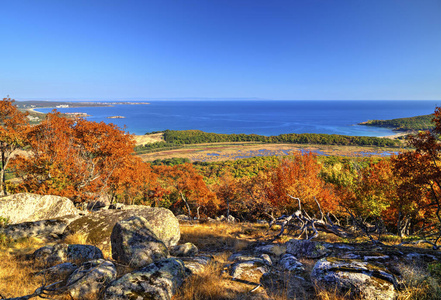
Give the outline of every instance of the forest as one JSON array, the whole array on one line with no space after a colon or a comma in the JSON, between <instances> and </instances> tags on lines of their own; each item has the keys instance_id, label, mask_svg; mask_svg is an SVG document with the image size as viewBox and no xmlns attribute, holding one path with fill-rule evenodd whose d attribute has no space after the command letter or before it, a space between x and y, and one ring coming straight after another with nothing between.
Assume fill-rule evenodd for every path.
<instances>
[{"instance_id":1,"label":"forest","mask_svg":"<svg viewBox=\"0 0 441 300\"><path fill-rule=\"evenodd\" d=\"M428 115L418 116L407 118L402 118L387 120L370 120L366 122L360 123L360 125L372 126L381 127L391 128L396 131L409 131L428 130L433 129L434 125L432 122L433 116L432 114Z\"/></svg>"},{"instance_id":2,"label":"forest","mask_svg":"<svg viewBox=\"0 0 441 300\"><path fill-rule=\"evenodd\" d=\"M87 204L105 197L114 202L164 207L171 209L176 214L185 214L198 219L212 218L221 215L231 215L242 221L273 220L282 215L294 216L299 212L308 218L308 225L312 230L325 229L338 234L348 226L356 226L372 241L378 240L386 233L403 238L412 236L439 249L441 242L441 173L440 160L441 108L436 108L433 117L433 129L408 136L407 143L412 148L392 157L378 158L317 156L311 153L299 153L285 158L261 157L214 163L190 163L186 160L150 163L144 162L136 154L133 138L115 125L90 121L80 118L67 118L55 111L46 115L45 119L37 125L29 126L27 114L17 109L13 100L6 98L0 101L0 193L4 195L9 193L26 192L57 195L68 197L79 207L86 208ZM307 143L319 142L325 139L341 144L365 140L360 137L352 137L317 135L281 135L277 137L263 137L255 135L221 135L205 133L198 131L165 131L165 143L192 143L238 139L267 139L273 142L286 142L304 138ZM14 180L6 180L6 171L14 173Z\"/></svg>"}]
</instances>

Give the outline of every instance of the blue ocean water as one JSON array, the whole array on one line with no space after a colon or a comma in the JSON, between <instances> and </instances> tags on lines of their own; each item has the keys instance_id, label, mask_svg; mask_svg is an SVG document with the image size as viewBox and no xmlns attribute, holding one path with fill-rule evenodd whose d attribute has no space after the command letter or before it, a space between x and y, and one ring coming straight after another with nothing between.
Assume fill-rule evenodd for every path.
<instances>
[{"instance_id":1,"label":"blue ocean water","mask_svg":"<svg viewBox=\"0 0 441 300\"><path fill-rule=\"evenodd\" d=\"M358 136L387 136L395 133L388 129L357 125L358 123L373 119L388 119L408 117L433 113L436 107L441 105L441 101L337 101L272 101L149 101L150 105L134 105L124 104L107 107L59 108L59 112L83 112L91 115L88 120L100 122L113 123L131 133L138 134L169 129L176 130L198 129L206 132L223 133L238 133L266 135L277 135L287 133L315 133L336 134ZM109 116L124 116L124 119L108 119ZM38 111L47 113L53 109L38 109Z\"/></svg>"}]
</instances>

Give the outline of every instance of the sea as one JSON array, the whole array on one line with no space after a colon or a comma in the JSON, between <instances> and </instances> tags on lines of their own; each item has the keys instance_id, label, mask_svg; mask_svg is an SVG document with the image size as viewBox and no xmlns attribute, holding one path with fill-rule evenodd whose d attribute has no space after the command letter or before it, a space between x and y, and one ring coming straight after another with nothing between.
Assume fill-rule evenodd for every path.
<instances>
[{"instance_id":1,"label":"sea","mask_svg":"<svg viewBox=\"0 0 441 300\"><path fill-rule=\"evenodd\" d=\"M213 101L144 101L150 104L125 104L119 104L107 107L56 108L63 113L72 113L79 112L89 114L88 120L115 124L129 133L140 135L156 131L171 130L189 130L193 129L208 132L228 134L234 133L255 134L269 136L290 133L316 133L358 136L375 136L380 137L396 134L391 129L359 125L359 123L375 119L382 120L432 114L437 106L441 106L441 100L434 101L420 100L394 100L387 101L371 100L355 101L343 100L339 101L331 100L299 100L287 101L263 100ZM35 110L45 113L52 111L52 108L41 108ZM113 116L120 116L124 118L108 118Z\"/></svg>"}]
</instances>

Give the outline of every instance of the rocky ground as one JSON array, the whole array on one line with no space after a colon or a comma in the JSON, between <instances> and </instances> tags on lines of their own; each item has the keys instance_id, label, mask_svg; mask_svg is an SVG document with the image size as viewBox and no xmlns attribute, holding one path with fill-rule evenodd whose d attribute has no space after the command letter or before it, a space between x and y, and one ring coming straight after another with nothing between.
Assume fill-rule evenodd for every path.
<instances>
[{"instance_id":1,"label":"rocky ground","mask_svg":"<svg viewBox=\"0 0 441 300\"><path fill-rule=\"evenodd\" d=\"M183 216L176 217L167 209L131 206L105 207L85 215L69 206L68 200L60 197L45 197L27 194L21 194L0 199L0 216L19 213L12 210L14 204L21 202L23 218L15 218L13 224L4 224L0 229L3 255L11 260L17 259L18 265L28 264L32 266L26 277L34 281L34 288L10 289L14 282L13 274L18 274L11 264L2 266L0 292L2 298L23 296L27 299L38 296L55 297L65 299L344 299L441 299L441 253L430 249L367 243L356 243L323 237L313 241L303 240L286 237L276 240L271 239L276 235L264 224L235 224L233 219L220 218L203 224L188 220ZM37 238L43 241L38 249L29 248L24 251L13 250L14 240L29 240ZM36 211L35 218L23 212ZM83 238L80 244L78 237Z\"/></svg>"}]
</instances>

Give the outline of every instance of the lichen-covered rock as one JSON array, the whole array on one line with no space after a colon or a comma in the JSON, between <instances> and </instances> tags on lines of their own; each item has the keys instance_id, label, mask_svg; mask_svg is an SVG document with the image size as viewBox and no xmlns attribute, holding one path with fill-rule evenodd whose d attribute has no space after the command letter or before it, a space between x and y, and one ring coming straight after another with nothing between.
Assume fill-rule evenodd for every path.
<instances>
[{"instance_id":1,"label":"lichen-covered rock","mask_svg":"<svg viewBox=\"0 0 441 300\"><path fill-rule=\"evenodd\" d=\"M293 255L297 257L303 258L316 259L328 255L331 251L326 247L327 245L326 243L318 242L307 240L302 240L292 239L285 244L287 248L286 252Z\"/></svg>"},{"instance_id":2,"label":"lichen-covered rock","mask_svg":"<svg viewBox=\"0 0 441 300\"><path fill-rule=\"evenodd\" d=\"M188 242L184 244L178 245L175 246L170 249L170 254L173 256L179 257L183 257L194 256L198 254L198 247L193 244Z\"/></svg>"},{"instance_id":3,"label":"lichen-covered rock","mask_svg":"<svg viewBox=\"0 0 441 300\"><path fill-rule=\"evenodd\" d=\"M304 271L304 267L303 264L298 261L296 257L291 254L286 253L288 254L283 255L279 263L279 264L283 269L284 270L292 272L302 272Z\"/></svg>"},{"instance_id":4,"label":"lichen-covered rock","mask_svg":"<svg viewBox=\"0 0 441 300\"><path fill-rule=\"evenodd\" d=\"M37 261L48 265L52 265L68 261L83 261L95 259L99 259L103 258L102 251L98 248L94 246L90 245L79 245L58 244L50 246L45 246L38 249L33 253L33 258Z\"/></svg>"},{"instance_id":5,"label":"lichen-covered rock","mask_svg":"<svg viewBox=\"0 0 441 300\"><path fill-rule=\"evenodd\" d=\"M149 265L146 267L134 272L129 273L114 281L105 289L104 295L104 299L108 300L131 299L141 299L170 300L177 290L182 284L186 276L187 276L183 262L177 259L170 258L168 259L162 260Z\"/></svg>"},{"instance_id":6,"label":"lichen-covered rock","mask_svg":"<svg viewBox=\"0 0 441 300\"><path fill-rule=\"evenodd\" d=\"M244 280L258 283L262 275L270 270L270 266L268 265L266 261L261 258L257 258L253 260L238 261L234 263L230 266L230 274L234 280L238 279L240 280Z\"/></svg>"},{"instance_id":7,"label":"lichen-covered rock","mask_svg":"<svg viewBox=\"0 0 441 300\"><path fill-rule=\"evenodd\" d=\"M70 199L63 197L48 195L41 195L26 193L20 193L18 194L10 195L0 198L0 217L9 218L10 224L14 224L26 222L31 222L54 219L69 215L79 215L80 212L76 209L73 203Z\"/></svg>"},{"instance_id":8,"label":"lichen-covered rock","mask_svg":"<svg viewBox=\"0 0 441 300\"><path fill-rule=\"evenodd\" d=\"M211 260L211 258L206 256L196 256L194 257L184 257L180 258L184 264L186 268L190 270L191 274L199 274L203 272L208 264Z\"/></svg>"},{"instance_id":9,"label":"lichen-covered rock","mask_svg":"<svg viewBox=\"0 0 441 300\"><path fill-rule=\"evenodd\" d=\"M68 292L72 299L97 299L100 291L102 289L110 282L116 278L117 272L115 265L112 262L101 259L94 260L83 263L78 269L76 269L68 279L66 285L68 288Z\"/></svg>"},{"instance_id":10,"label":"lichen-covered rock","mask_svg":"<svg viewBox=\"0 0 441 300\"><path fill-rule=\"evenodd\" d=\"M168 247L176 245L180 238L179 222L170 210L162 208L149 207L143 206L130 206L120 210L109 209L93 212L74 221L66 228L66 234L71 233L81 232L86 235L89 241L96 245L110 243L110 236L115 225L119 221L135 216L142 217L146 219L155 235Z\"/></svg>"},{"instance_id":11,"label":"lichen-covered rock","mask_svg":"<svg viewBox=\"0 0 441 300\"><path fill-rule=\"evenodd\" d=\"M46 269L39 272L37 273L44 275L44 278L49 281L62 281L66 279L77 269L78 269L78 266L72 263L68 262L64 263L61 263Z\"/></svg>"},{"instance_id":12,"label":"lichen-covered rock","mask_svg":"<svg viewBox=\"0 0 441 300\"><path fill-rule=\"evenodd\" d=\"M365 261L341 259L328 257L320 259L315 265L311 274L311 278L316 286L334 291L336 289L344 293L350 292L351 297L363 299L380 299L384 300L391 299L395 299L397 295L396 288L398 284L394 276L381 266L372 264Z\"/></svg>"},{"instance_id":13,"label":"lichen-covered rock","mask_svg":"<svg viewBox=\"0 0 441 300\"><path fill-rule=\"evenodd\" d=\"M139 268L168 257L169 253L165 244L157 238L146 219L137 216L133 216L125 220L120 221L115 224L111 236L112 257L119 262L125 264L129 265L134 268Z\"/></svg>"},{"instance_id":14,"label":"lichen-covered rock","mask_svg":"<svg viewBox=\"0 0 441 300\"><path fill-rule=\"evenodd\" d=\"M103 257L102 251L98 248L94 246L90 245L74 244L70 245L68 245L67 250L67 259L71 261L85 261L89 260L102 259Z\"/></svg>"},{"instance_id":15,"label":"lichen-covered rock","mask_svg":"<svg viewBox=\"0 0 441 300\"><path fill-rule=\"evenodd\" d=\"M68 224L79 216L69 216L67 217L62 217L57 219L37 221L33 222L27 222L15 224L8 225L4 227L0 227L0 234L4 234L8 236L13 239L27 238L30 237L53 238L57 238L61 236Z\"/></svg>"}]
</instances>

